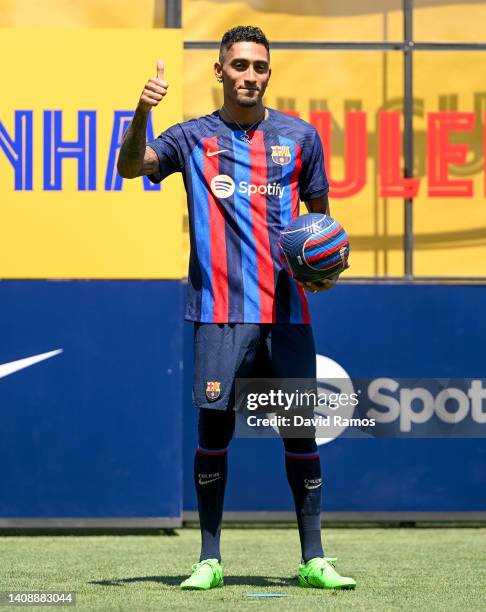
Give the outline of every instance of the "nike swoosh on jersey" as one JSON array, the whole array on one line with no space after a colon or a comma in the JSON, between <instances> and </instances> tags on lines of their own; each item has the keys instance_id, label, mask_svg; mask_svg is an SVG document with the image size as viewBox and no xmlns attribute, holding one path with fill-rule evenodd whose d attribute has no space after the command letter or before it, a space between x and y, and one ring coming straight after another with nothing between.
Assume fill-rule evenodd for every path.
<instances>
[{"instance_id":1,"label":"nike swoosh on jersey","mask_svg":"<svg viewBox=\"0 0 486 612\"><path fill-rule=\"evenodd\" d=\"M0 378L2 378L40 362L55 356L63 352L63 349L58 349L56 350L36 355L6 363L0 365Z\"/></svg>"},{"instance_id":2,"label":"nike swoosh on jersey","mask_svg":"<svg viewBox=\"0 0 486 612\"><path fill-rule=\"evenodd\" d=\"M206 153L207 157L211 157L219 154L225 152L229 151L224 149L223 150L211 151L208 150Z\"/></svg>"},{"instance_id":3,"label":"nike swoosh on jersey","mask_svg":"<svg viewBox=\"0 0 486 612\"><path fill-rule=\"evenodd\" d=\"M309 490L316 489L320 487L321 487L322 483L320 483L316 485L311 485L305 484L305 488Z\"/></svg>"},{"instance_id":4,"label":"nike swoosh on jersey","mask_svg":"<svg viewBox=\"0 0 486 612\"><path fill-rule=\"evenodd\" d=\"M199 483L200 485L204 485L218 480L221 479L221 476L218 476L218 477L211 479L205 480L201 480L201 478L199 478Z\"/></svg>"}]
</instances>

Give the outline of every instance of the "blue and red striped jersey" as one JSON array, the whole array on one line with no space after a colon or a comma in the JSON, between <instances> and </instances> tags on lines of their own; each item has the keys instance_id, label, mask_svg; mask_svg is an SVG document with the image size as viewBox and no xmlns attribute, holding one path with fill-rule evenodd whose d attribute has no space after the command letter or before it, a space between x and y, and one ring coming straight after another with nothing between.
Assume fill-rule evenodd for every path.
<instances>
[{"instance_id":1,"label":"blue and red striped jersey","mask_svg":"<svg viewBox=\"0 0 486 612\"><path fill-rule=\"evenodd\" d=\"M218 112L172 126L148 144L157 153L160 164L159 173L148 178L157 183L176 171L182 172L187 195L191 250L189 263L188 290L185 318L192 321L222 323L310 323L305 291L286 273L279 261L277 246L281 230L299 213L299 199L305 201L327 194L329 187L325 172L321 140L315 128L301 119L291 117L273 109L268 109L268 117L248 133L252 143L245 142L240 127L222 120Z\"/></svg>"}]
</instances>

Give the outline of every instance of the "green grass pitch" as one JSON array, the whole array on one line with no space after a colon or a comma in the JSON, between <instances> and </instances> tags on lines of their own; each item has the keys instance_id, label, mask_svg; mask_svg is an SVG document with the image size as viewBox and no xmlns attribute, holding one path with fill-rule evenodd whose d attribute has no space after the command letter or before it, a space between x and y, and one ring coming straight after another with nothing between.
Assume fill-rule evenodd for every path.
<instances>
[{"instance_id":1,"label":"green grass pitch","mask_svg":"<svg viewBox=\"0 0 486 612\"><path fill-rule=\"evenodd\" d=\"M191 564L197 560L200 533L192 527L177 531L175 536L152 535L54 536L8 536L0 538L0 590L71 590L77 592L77 606L72 610L162 611L191 610L209 612L218 611L294 610L314 612L320 610L486 610L486 528L330 528L324 531L327 555L338 557L337 568L342 574L354 576L358 583L356 591L322 591L298 588L295 578L299 555L297 532L294 528L227 528L222 539L226 587L206 592L180 592L177 584L188 575ZM289 597L277 599L249 599L242 596L251 593L285 593Z\"/></svg>"}]
</instances>

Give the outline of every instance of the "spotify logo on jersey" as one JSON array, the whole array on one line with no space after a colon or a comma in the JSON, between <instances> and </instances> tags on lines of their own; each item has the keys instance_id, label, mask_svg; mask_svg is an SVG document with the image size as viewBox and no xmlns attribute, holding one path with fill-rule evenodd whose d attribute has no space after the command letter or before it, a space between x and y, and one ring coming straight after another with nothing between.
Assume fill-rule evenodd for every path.
<instances>
[{"instance_id":1,"label":"spotify logo on jersey","mask_svg":"<svg viewBox=\"0 0 486 612\"><path fill-rule=\"evenodd\" d=\"M220 199L224 199L229 197L234 194L235 188L235 182L230 176L226 175L219 175L214 177L211 181L211 189L214 195Z\"/></svg>"},{"instance_id":2,"label":"spotify logo on jersey","mask_svg":"<svg viewBox=\"0 0 486 612\"><path fill-rule=\"evenodd\" d=\"M284 197L285 187L278 182L257 185L241 180L238 184L238 193L246 197L269 196L280 198ZM236 187L234 180L229 175L216 175L211 181L210 186L213 194L220 199L228 198L234 194Z\"/></svg>"}]
</instances>

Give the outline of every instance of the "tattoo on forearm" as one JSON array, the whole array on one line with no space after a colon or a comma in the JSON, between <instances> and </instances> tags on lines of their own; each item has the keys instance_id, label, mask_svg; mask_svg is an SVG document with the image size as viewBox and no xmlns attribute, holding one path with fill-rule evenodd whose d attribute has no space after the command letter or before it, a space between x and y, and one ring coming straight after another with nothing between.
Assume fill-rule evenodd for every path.
<instances>
[{"instance_id":1,"label":"tattoo on forearm","mask_svg":"<svg viewBox=\"0 0 486 612\"><path fill-rule=\"evenodd\" d=\"M147 114L136 111L130 125L124 135L119 153L118 162L118 169L121 174L130 175L136 174L142 168L146 145L146 131L148 118Z\"/></svg>"}]
</instances>

